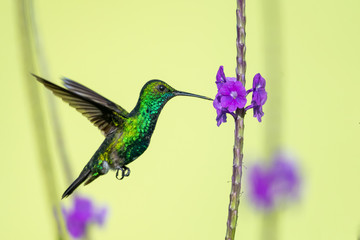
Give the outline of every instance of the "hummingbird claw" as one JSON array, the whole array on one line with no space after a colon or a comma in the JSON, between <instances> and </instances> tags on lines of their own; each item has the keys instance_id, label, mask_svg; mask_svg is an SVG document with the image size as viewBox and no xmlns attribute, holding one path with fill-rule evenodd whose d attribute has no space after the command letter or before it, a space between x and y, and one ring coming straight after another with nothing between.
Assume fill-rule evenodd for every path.
<instances>
[{"instance_id":1,"label":"hummingbird claw","mask_svg":"<svg viewBox=\"0 0 360 240\"><path fill-rule=\"evenodd\" d=\"M116 176L116 177L118 180L122 180L124 177L128 177L130 174L130 169L128 167L124 166L120 167L122 168L117 169ZM121 170L121 177L119 177L119 170Z\"/></svg>"},{"instance_id":2,"label":"hummingbird claw","mask_svg":"<svg viewBox=\"0 0 360 240\"><path fill-rule=\"evenodd\" d=\"M130 174L130 168L126 167L124 167L124 176L128 177Z\"/></svg>"},{"instance_id":3,"label":"hummingbird claw","mask_svg":"<svg viewBox=\"0 0 360 240\"><path fill-rule=\"evenodd\" d=\"M120 179L118 176L119 174L119 170L120 170L119 168L116 173L116 177L118 180L122 180L123 179L123 175Z\"/></svg>"}]
</instances>

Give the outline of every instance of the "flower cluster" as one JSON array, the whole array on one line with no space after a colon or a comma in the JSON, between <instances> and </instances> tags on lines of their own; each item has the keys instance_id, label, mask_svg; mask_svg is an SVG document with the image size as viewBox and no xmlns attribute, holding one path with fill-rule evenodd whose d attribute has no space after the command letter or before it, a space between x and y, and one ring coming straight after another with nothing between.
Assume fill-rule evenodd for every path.
<instances>
[{"instance_id":1,"label":"flower cluster","mask_svg":"<svg viewBox=\"0 0 360 240\"><path fill-rule=\"evenodd\" d=\"M297 198L299 194L300 178L300 174L297 166L294 160L288 156L282 153L276 153L269 166L258 163L250 167L248 171L249 194L252 201L259 209L272 210L280 203L284 203L288 199L293 199Z\"/></svg>"},{"instance_id":2,"label":"flower cluster","mask_svg":"<svg viewBox=\"0 0 360 240\"><path fill-rule=\"evenodd\" d=\"M245 108L245 112L246 111L252 108L254 112L254 116L261 122L261 119L264 114L262 107L265 103L267 99L267 93L265 90L266 81L259 73L254 76L253 83L253 87L246 91L242 83L236 80L236 78L230 77L226 77L224 73L223 66L220 66L216 76L216 83L218 90L218 92L214 100L213 105L217 112L217 116L216 119L218 127L221 123L226 122L227 118L226 114L230 114L234 116L234 112L238 109ZM252 99L251 104L246 107L245 106L247 102L246 96L252 92Z\"/></svg>"},{"instance_id":3,"label":"flower cluster","mask_svg":"<svg viewBox=\"0 0 360 240\"><path fill-rule=\"evenodd\" d=\"M91 223L95 223L101 226L104 224L107 214L107 208L105 207L98 208L94 206L93 202L88 198L76 196L74 199L74 204L73 208L69 211L64 208L62 209L68 231L71 236L75 238L80 238L86 235L87 229Z\"/></svg>"}]
</instances>

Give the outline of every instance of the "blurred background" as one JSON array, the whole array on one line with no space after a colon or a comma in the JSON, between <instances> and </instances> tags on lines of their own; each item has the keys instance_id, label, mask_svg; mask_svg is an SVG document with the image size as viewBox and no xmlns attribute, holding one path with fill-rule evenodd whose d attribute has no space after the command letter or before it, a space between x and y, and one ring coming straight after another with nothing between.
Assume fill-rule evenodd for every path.
<instances>
[{"instance_id":1,"label":"blurred background","mask_svg":"<svg viewBox=\"0 0 360 240\"><path fill-rule=\"evenodd\" d=\"M73 178L78 175L103 140L103 136L87 119L56 97L28 75L32 71L56 83L64 76L80 82L117 103L129 111L135 106L141 86L150 79L162 79L177 89L212 97L216 95L215 76L219 66L224 65L226 76L235 76L235 15L236 1L167 1L163 0L143 1L110 0L106 1L56 1L34 0L32 10L43 61L33 66L27 65L25 46L28 41L23 34L22 1L2 0L0 6L1 43L0 48L1 110L1 144L2 160L0 214L1 239L54 239L57 232L43 168L38 159L45 154L38 151L39 147L46 147L50 162L54 165L52 196L56 196L57 204L67 207L72 205L72 197L61 201L60 197L69 184L62 165L51 112L55 108ZM265 115L261 124L250 113L246 116L243 185L236 239L357 239L360 235L360 160L359 142L360 138L359 83L357 74L360 61L359 1L314 1L256 0L246 2L247 29L247 89L251 86L253 76L260 71L267 81L268 101L264 107ZM140 158L130 164L131 176L121 181L116 180L114 171L87 186L78 188L78 193L108 207L108 217L104 226L89 229L90 239L223 239L225 234L232 169L233 123L231 119L220 127L216 127L216 114L210 102L192 98L176 97L168 103L161 114L149 148ZM301 176L301 192L296 202L271 213L261 211L251 204L247 182L248 167L259 158L266 162L278 148L290 151L296 156ZM275 222L276 231L267 235L266 230ZM32 92L40 98L38 102L29 101ZM34 109L42 109L41 114L34 114ZM34 128L34 119L42 125Z\"/></svg>"}]
</instances>

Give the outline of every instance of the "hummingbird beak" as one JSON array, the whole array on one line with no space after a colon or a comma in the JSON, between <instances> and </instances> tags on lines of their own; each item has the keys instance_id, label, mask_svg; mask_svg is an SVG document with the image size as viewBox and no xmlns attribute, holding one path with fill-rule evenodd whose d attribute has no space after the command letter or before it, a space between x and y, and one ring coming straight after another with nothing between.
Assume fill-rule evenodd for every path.
<instances>
[{"instance_id":1,"label":"hummingbird beak","mask_svg":"<svg viewBox=\"0 0 360 240\"><path fill-rule=\"evenodd\" d=\"M213 99L203 96L190 93L178 91L175 91L173 92L175 96L187 96L200 98L208 100L213 101Z\"/></svg>"}]
</instances>

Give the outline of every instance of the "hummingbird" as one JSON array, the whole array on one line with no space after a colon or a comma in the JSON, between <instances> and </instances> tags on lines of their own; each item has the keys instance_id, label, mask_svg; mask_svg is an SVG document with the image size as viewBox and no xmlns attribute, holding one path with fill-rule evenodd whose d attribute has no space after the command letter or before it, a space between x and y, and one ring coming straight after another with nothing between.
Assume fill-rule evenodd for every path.
<instances>
[{"instance_id":1,"label":"hummingbird","mask_svg":"<svg viewBox=\"0 0 360 240\"><path fill-rule=\"evenodd\" d=\"M66 78L62 78L65 89L34 74L32 74L36 79L57 96L81 113L97 127L100 129L105 138L103 142L77 177L65 191L62 196L62 199L71 195L78 186L85 182L84 185L89 184L100 176L107 174L110 169L116 171L116 178L120 180L130 175L130 170L127 166L145 152L148 147L160 113L166 103L175 96L187 96L200 98L213 101L213 99L207 97L186 92L178 91L165 82L157 79L148 81L142 88L136 105L130 113L120 106L81 84L75 81Z\"/></svg>"}]
</instances>

